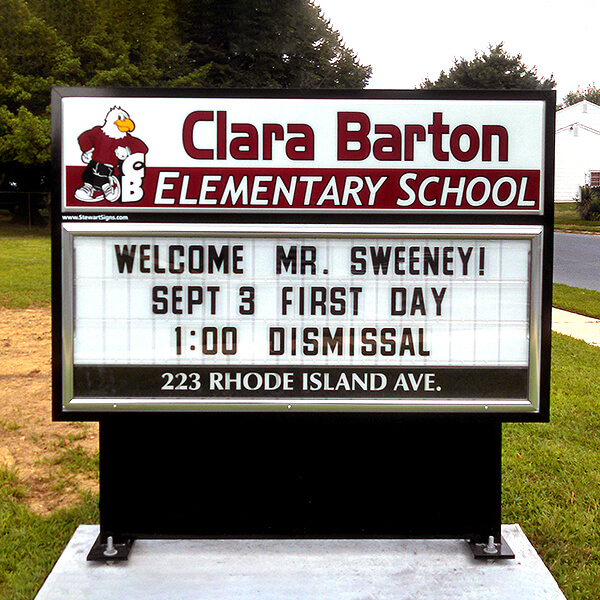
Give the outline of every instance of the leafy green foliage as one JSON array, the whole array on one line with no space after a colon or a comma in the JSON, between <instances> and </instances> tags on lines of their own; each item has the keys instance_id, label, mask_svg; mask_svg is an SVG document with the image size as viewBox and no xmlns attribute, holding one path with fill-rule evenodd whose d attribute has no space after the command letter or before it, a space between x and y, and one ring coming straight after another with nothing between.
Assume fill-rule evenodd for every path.
<instances>
[{"instance_id":1,"label":"leafy green foliage","mask_svg":"<svg viewBox=\"0 0 600 600\"><path fill-rule=\"evenodd\" d=\"M0 4L0 166L9 171L11 164L38 166L49 164L50 113L49 104L51 86L206 86L304 88L331 87L360 88L366 86L372 68L362 65L310 0L156 0L140 3L136 0L3 0Z\"/></svg>"},{"instance_id":2,"label":"leafy green foliage","mask_svg":"<svg viewBox=\"0 0 600 600\"><path fill-rule=\"evenodd\" d=\"M72 83L80 85L105 86L149 86L164 85L171 79L170 73L179 56L186 52L178 43L176 23L173 17L173 6L171 0L157 0L141 5L130 0L29 0L33 10L43 18L69 46L78 58L81 68L78 79Z\"/></svg>"},{"instance_id":3,"label":"leafy green foliage","mask_svg":"<svg viewBox=\"0 0 600 600\"><path fill-rule=\"evenodd\" d=\"M582 219L589 221L596 221L600 220L600 187L580 186L580 195L577 201L577 210Z\"/></svg>"},{"instance_id":4,"label":"leafy green foliage","mask_svg":"<svg viewBox=\"0 0 600 600\"><path fill-rule=\"evenodd\" d=\"M0 7L0 163L18 162L24 165L40 164L49 161L49 111L48 107L51 87L68 83L81 74L79 60L68 45L58 37L57 33L41 19L33 14L24 0L5 0Z\"/></svg>"},{"instance_id":5,"label":"leafy green foliage","mask_svg":"<svg viewBox=\"0 0 600 600\"><path fill-rule=\"evenodd\" d=\"M27 166L31 166L48 162L50 158L50 118L48 114L44 114L37 116L33 114L24 106L20 106L15 115L5 106L0 106L0 130L4 134L0 138L0 162L6 163L15 162Z\"/></svg>"},{"instance_id":6,"label":"leafy green foliage","mask_svg":"<svg viewBox=\"0 0 600 600\"><path fill-rule=\"evenodd\" d=\"M298 88L340 87L345 88L363 88L371 75L371 68L360 64L355 54L343 44L340 36L323 17L320 9L310 1L302 0L175 0L185 41L188 45L190 59L197 64L209 64L210 68L205 81L206 85L254 87Z\"/></svg>"},{"instance_id":7,"label":"leafy green foliage","mask_svg":"<svg viewBox=\"0 0 600 600\"><path fill-rule=\"evenodd\" d=\"M1 6L0 17L0 91L0 105L6 106L11 113L16 114L21 106L25 106L32 114L41 115L47 111L50 88L55 85L66 84L81 75L79 60L74 54L69 45L59 38L56 32L41 19L33 14L24 0L4 0Z\"/></svg>"},{"instance_id":8,"label":"leafy green foliage","mask_svg":"<svg viewBox=\"0 0 600 600\"><path fill-rule=\"evenodd\" d=\"M584 100L586 100L595 104L600 105L600 88L597 88L594 84L590 84L584 89L579 88L574 92L569 92L564 98L559 108L562 108L573 105Z\"/></svg>"},{"instance_id":9,"label":"leafy green foliage","mask_svg":"<svg viewBox=\"0 0 600 600\"><path fill-rule=\"evenodd\" d=\"M508 54L501 43L494 46L489 45L488 52L481 53L477 52L472 60L462 58L454 60L454 64L448 72L441 71L438 79L434 82L426 78L420 88L427 89L440 88L449 89L552 89L556 86L553 78L538 78L536 68L529 68L523 64L521 54L513 55Z\"/></svg>"}]
</instances>

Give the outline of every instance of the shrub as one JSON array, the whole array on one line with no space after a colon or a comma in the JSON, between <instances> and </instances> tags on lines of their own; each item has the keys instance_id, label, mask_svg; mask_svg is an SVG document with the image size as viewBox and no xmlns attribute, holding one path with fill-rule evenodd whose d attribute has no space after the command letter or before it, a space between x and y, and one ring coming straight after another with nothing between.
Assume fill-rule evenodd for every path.
<instances>
[{"instance_id":1,"label":"shrub","mask_svg":"<svg viewBox=\"0 0 600 600\"><path fill-rule=\"evenodd\" d=\"M600 187L584 186L580 186L580 196L577 200L577 211L583 220L594 221L600 220Z\"/></svg>"}]
</instances>

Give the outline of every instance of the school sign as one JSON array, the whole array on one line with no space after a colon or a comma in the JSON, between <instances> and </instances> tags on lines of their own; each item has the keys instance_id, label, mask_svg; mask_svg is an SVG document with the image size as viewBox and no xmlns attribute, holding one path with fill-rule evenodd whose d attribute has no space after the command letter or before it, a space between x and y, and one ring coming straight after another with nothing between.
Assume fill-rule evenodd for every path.
<instances>
[{"instance_id":1,"label":"school sign","mask_svg":"<svg viewBox=\"0 0 600 600\"><path fill-rule=\"evenodd\" d=\"M55 355L62 366L55 380L55 415L66 417L137 411L367 411L481 413L525 420L546 420L548 413L552 230L552 172L553 110L548 93L323 92L95 90L57 88L54 92L54 154L60 213L54 224Z\"/></svg>"}]
</instances>

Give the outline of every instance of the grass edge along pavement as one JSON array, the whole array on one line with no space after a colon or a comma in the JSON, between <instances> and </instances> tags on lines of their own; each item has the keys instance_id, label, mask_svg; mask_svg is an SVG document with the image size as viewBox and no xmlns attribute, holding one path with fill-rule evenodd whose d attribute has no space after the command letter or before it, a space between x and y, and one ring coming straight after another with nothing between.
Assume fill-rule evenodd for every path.
<instances>
[{"instance_id":1,"label":"grass edge along pavement","mask_svg":"<svg viewBox=\"0 0 600 600\"><path fill-rule=\"evenodd\" d=\"M573 202L567 202L555 203L554 208L554 225L555 231L573 232L580 233L593 233L600 234L600 221L590 221L582 220L577 211L577 205L574 200Z\"/></svg>"},{"instance_id":2,"label":"grass edge along pavement","mask_svg":"<svg viewBox=\"0 0 600 600\"><path fill-rule=\"evenodd\" d=\"M589 317L600 319L600 292L581 288L577 288L561 284L555 283L553 286L553 307L557 308Z\"/></svg>"}]
</instances>

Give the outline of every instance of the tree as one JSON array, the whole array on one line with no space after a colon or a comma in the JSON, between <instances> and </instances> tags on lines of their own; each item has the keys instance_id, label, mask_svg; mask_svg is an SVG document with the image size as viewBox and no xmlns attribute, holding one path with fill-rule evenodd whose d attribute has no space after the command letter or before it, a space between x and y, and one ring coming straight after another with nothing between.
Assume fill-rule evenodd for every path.
<instances>
[{"instance_id":1,"label":"tree","mask_svg":"<svg viewBox=\"0 0 600 600\"><path fill-rule=\"evenodd\" d=\"M448 73L442 71L435 83L426 78L421 85L422 89L440 88L449 89L553 89L556 85L552 75L548 78L539 78L535 67L529 68L523 64L521 53L513 56L504 51L503 42L494 46L489 45L488 52L481 53L477 52L471 61L464 58L454 59L454 64Z\"/></svg>"},{"instance_id":2,"label":"tree","mask_svg":"<svg viewBox=\"0 0 600 600\"><path fill-rule=\"evenodd\" d=\"M48 168L50 152L50 89L56 85L129 86L220 86L296 88L337 87L365 87L372 69L361 64L311 0L158 0L142 3L137 0L1 0L0 5L0 174L12 165Z\"/></svg>"},{"instance_id":3,"label":"tree","mask_svg":"<svg viewBox=\"0 0 600 600\"><path fill-rule=\"evenodd\" d=\"M323 16L320 9L310 0L158 0L140 5L139 0L26 0L32 12L48 24L71 49L80 62L81 71L78 83L85 85L166 86L197 85L251 87L365 87L372 69L359 63L357 56L343 43L340 35Z\"/></svg>"},{"instance_id":4,"label":"tree","mask_svg":"<svg viewBox=\"0 0 600 600\"><path fill-rule=\"evenodd\" d=\"M600 105L600 89L593 84L589 84L585 89L578 88L575 92L569 92L564 98L560 107L558 108L563 108L577 103L581 101L586 100L595 104Z\"/></svg>"},{"instance_id":5,"label":"tree","mask_svg":"<svg viewBox=\"0 0 600 600\"><path fill-rule=\"evenodd\" d=\"M172 0L155 0L142 5L131 0L28 0L36 14L42 17L72 49L81 62L82 72L77 84L95 86L165 86L185 61L185 49L179 43L177 25L174 16L174 5Z\"/></svg>"},{"instance_id":6,"label":"tree","mask_svg":"<svg viewBox=\"0 0 600 600\"><path fill-rule=\"evenodd\" d=\"M55 85L64 85L80 75L80 62L71 49L44 21L32 14L25 0L4 0L0 14L0 163L18 162L24 165L35 165L49 161L50 116L49 111L50 88Z\"/></svg>"},{"instance_id":7,"label":"tree","mask_svg":"<svg viewBox=\"0 0 600 600\"><path fill-rule=\"evenodd\" d=\"M184 43L189 43L189 58L194 64L210 66L203 85L233 87L316 88L327 87L364 88L371 74L371 68L360 64L354 52L344 45L340 35L323 16L321 10L309 0L176 0Z\"/></svg>"}]
</instances>

